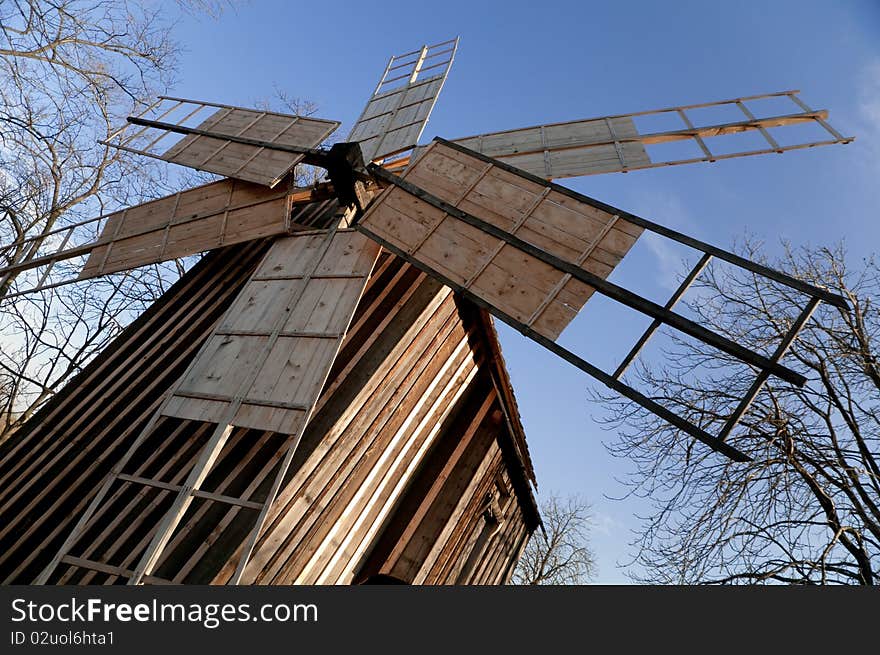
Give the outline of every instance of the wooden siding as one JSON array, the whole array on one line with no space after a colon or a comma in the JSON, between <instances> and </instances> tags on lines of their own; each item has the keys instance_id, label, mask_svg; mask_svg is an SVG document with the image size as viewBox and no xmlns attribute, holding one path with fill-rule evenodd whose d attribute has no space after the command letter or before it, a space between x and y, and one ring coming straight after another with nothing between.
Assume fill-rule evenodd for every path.
<instances>
[{"instance_id":1,"label":"wooden siding","mask_svg":"<svg viewBox=\"0 0 880 655\"><path fill-rule=\"evenodd\" d=\"M484 379L470 389L465 400L466 406L440 440L409 489L393 519L389 521L357 575L357 579L364 582L387 576L403 582L421 584L502 584L508 581L519 553L530 533L522 513L518 508L509 470L516 457L498 436L503 430L503 416L498 399L488 379Z\"/></svg>"},{"instance_id":2,"label":"wooden siding","mask_svg":"<svg viewBox=\"0 0 880 655\"><path fill-rule=\"evenodd\" d=\"M412 481L430 474L440 448L463 437L461 426L472 424L475 398L493 396L491 415L502 410L518 429L512 432L507 421L494 425L494 440L509 453L501 468L515 491L509 528L519 523L527 533L537 526L537 515L528 482L529 469L514 407L493 397L502 373L483 314L419 271L386 253L382 255L366 288L350 328L243 581L263 583L302 582L343 583L355 581L387 527L401 522L396 514L413 501ZM105 475L143 427L165 393L180 376L267 251L268 243L252 243L219 250L203 260L33 419L0 447L0 579L7 583L32 581L59 547ZM49 582L119 584L130 573L213 428L210 423L177 418L161 419ZM290 435L236 427L148 582L220 583L229 577L237 562L236 553L257 515L252 506L264 497ZM495 581L511 565L518 537L503 531L504 541L480 540L489 547L467 568L486 572L463 575L453 564L424 581ZM456 534L472 534L479 524L476 495L485 485L485 479L465 467L452 474L468 492L466 506L451 523ZM442 561L463 561L473 552L472 539L443 538Z\"/></svg>"}]
</instances>

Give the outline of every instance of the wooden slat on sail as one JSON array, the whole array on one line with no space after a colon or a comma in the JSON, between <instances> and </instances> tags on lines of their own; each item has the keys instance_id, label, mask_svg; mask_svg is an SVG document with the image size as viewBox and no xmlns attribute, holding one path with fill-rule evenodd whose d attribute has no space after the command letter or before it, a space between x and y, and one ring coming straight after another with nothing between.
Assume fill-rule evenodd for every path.
<instances>
[{"instance_id":1,"label":"wooden slat on sail","mask_svg":"<svg viewBox=\"0 0 880 655\"><path fill-rule=\"evenodd\" d=\"M110 215L78 278L84 279L187 256L219 247L285 233L286 227L287 190L272 190L258 184L226 179L128 208Z\"/></svg>"},{"instance_id":2,"label":"wooden slat on sail","mask_svg":"<svg viewBox=\"0 0 880 655\"><path fill-rule=\"evenodd\" d=\"M164 415L218 423L225 421L232 425L295 434L303 427L329 372L379 250L379 246L352 230L339 230L327 247L327 231L286 237L276 241L181 380L163 411ZM231 405L238 406L230 418Z\"/></svg>"},{"instance_id":3,"label":"wooden slat on sail","mask_svg":"<svg viewBox=\"0 0 880 655\"><path fill-rule=\"evenodd\" d=\"M564 272L396 186L390 186L370 207L358 225L371 233L530 328L551 339L556 339L595 290ZM606 278L642 232L641 228L609 212L580 201L540 183L441 142L433 142L409 169L403 179L445 202L597 276Z\"/></svg>"}]
</instances>

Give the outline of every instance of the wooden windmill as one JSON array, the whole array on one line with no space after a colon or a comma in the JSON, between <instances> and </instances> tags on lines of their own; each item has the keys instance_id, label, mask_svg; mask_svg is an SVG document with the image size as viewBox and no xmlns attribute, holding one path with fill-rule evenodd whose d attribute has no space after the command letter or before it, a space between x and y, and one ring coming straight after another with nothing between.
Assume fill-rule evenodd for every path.
<instances>
[{"instance_id":1,"label":"wooden windmill","mask_svg":"<svg viewBox=\"0 0 880 655\"><path fill-rule=\"evenodd\" d=\"M224 311L211 321L196 353L192 343L184 371L157 398L144 420L66 535L54 534L54 555L46 559L36 582L69 582L76 566L135 584L164 581L156 572L188 525L196 500L225 504L255 515L217 563L229 583L261 581L254 569L276 518L271 510L293 475L300 444L313 424L322 398L337 382L341 354L375 278L394 261L453 294L455 303L478 316L492 315L724 456L740 461L749 459L726 440L770 375L800 386L806 379L779 361L821 301L845 307L843 298L671 229L553 183L554 179L739 157L849 141L826 123L827 112L808 109L795 91L553 124L450 140L437 138L424 147L417 143L452 65L458 39L392 57L346 142L320 148L338 122L162 96L105 144L223 176L222 180L58 230L52 252L42 253L43 242L24 239L8 246L21 254L0 276L34 269L33 285L8 295L24 294L74 281L50 277L53 266L66 259L87 258L75 279L82 280L220 248L262 248L244 280L231 293ZM620 379L624 371L661 324L676 329L748 364L757 372L754 383L715 435L674 413ZM672 311L675 304L713 257L802 292L804 308L771 357L754 352ZM606 372L557 343L556 339L595 292L651 317L653 322L614 372ZM610 273L645 230L701 251L702 258L663 307L607 280ZM98 520L118 498L121 483L164 493L128 566L89 559L89 540L112 529ZM237 496L205 487L237 430L286 437L264 469L271 472L256 501L245 467L237 470L242 487ZM133 472L163 425L183 425L209 425L178 482ZM830 135L827 140L780 145L768 130L803 123L816 124ZM671 160L652 160L644 146L686 140L698 146L701 156ZM768 145L714 154L709 148L713 136L759 133ZM740 110L743 120L696 126L687 111L721 105ZM369 519L378 526L352 550L362 563L374 555L389 514L376 510ZM645 134L637 130L634 117L663 114L679 117L682 128ZM324 168L329 180L305 189L292 187L293 172L300 163ZM749 103L770 98L793 102L794 112L762 117L753 114ZM467 563L489 555L475 547L493 537L491 529L471 538ZM75 233L101 222L100 238L79 245ZM198 552L205 559L221 540L218 526ZM299 581L356 581L349 577L287 577ZM440 463L426 490L450 474ZM336 561L348 536L332 536ZM390 554L403 549L400 533L385 548ZM491 377L498 395L504 393L501 370ZM396 491L375 501L389 505L403 497ZM480 510L490 518L499 512L490 499ZM410 467L415 472L430 446L426 443ZM510 425L516 408L508 401L503 418ZM114 524L118 543L128 538L125 528ZM433 357L453 359L453 353L438 351ZM419 485L404 479L394 489ZM462 565L451 581L464 581Z\"/></svg>"}]
</instances>

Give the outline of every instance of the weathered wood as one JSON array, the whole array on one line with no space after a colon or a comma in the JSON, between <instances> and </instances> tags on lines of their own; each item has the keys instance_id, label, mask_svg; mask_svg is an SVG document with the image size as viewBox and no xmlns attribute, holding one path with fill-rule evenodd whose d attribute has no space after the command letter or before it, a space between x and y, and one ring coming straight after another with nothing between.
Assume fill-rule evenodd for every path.
<instances>
[{"instance_id":1,"label":"weathered wood","mask_svg":"<svg viewBox=\"0 0 880 655\"><path fill-rule=\"evenodd\" d=\"M714 102L703 103L516 129L455 139L456 143L485 155L500 159L513 166L548 180L700 162L712 162L722 159L772 153L830 144L851 142L854 137L844 137L827 123L828 110L811 110L797 96L798 91L786 91ZM758 130L771 146L767 149L743 150L717 155L711 153L704 139L713 137L738 134ZM816 122L832 135L832 140L802 142L781 146L769 135L768 128L803 124ZM684 112L689 109L724 106L737 106L747 116L744 121L694 126ZM651 158L644 145L653 145L691 139L700 147L704 156L676 160ZM756 117L745 105L746 101L764 99L772 97L789 97L802 111L790 114ZM678 114L685 128L651 133L640 133L633 118L660 114Z\"/></svg>"},{"instance_id":2,"label":"weathered wood","mask_svg":"<svg viewBox=\"0 0 880 655\"><path fill-rule=\"evenodd\" d=\"M437 445L462 438L453 420L469 422L470 405L455 401L466 393L488 393L486 369L497 365L494 360L479 360L476 377L452 377L461 368L453 362L446 376L437 375L467 334L468 344L454 361L465 362L487 337L482 324L460 311L447 289L393 257L383 256L364 295L316 412L270 514L246 572L245 581L276 582L295 580L305 562L312 561L310 576L337 581L353 580L360 564L394 518L397 507L410 490L408 481L419 476ZM185 365L231 305L235 290L251 276L242 269L231 279L197 277L216 257L211 257L185 278L186 286L175 288L170 306L149 313L48 409L0 448L0 477L8 480L0 495L14 500L3 513L11 519L0 542L0 579L31 581L59 546L108 470L134 438L182 368L168 357ZM80 584L128 579L155 529L156 513L166 511L177 485L183 485L211 424L168 418L158 422L122 476L159 482L155 487L121 481L107 494L69 557L101 562L111 569L95 573L63 562L49 582ZM157 578L179 582L224 582L230 578L255 511L197 496L169 541L154 570ZM206 494L262 503L290 436L234 428L201 489ZM353 529L346 544L325 532L340 519ZM532 530L536 519L528 496L517 493L518 512L526 512ZM140 378L156 382L140 388L129 381ZM380 462L383 444L395 443ZM502 428L497 439L511 440L509 432ZM510 472L528 484L519 467ZM56 490L66 489L63 502Z\"/></svg>"},{"instance_id":3,"label":"weathered wood","mask_svg":"<svg viewBox=\"0 0 880 655\"><path fill-rule=\"evenodd\" d=\"M185 166L274 188L312 149L322 142L339 126L339 122L229 106L220 107L195 127L185 125L185 119L174 124L142 117L129 117L129 123L158 131L159 136L148 146L134 151ZM150 147L170 132L186 135L160 155L153 153ZM202 108L211 104L195 101L181 101ZM123 143L110 140L107 144L119 148Z\"/></svg>"},{"instance_id":4,"label":"weathered wood","mask_svg":"<svg viewBox=\"0 0 880 655\"><path fill-rule=\"evenodd\" d=\"M86 279L143 265L187 256L222 246L285 233L286 191L272 191L256 184L226 179L131 207L108 216L103 230L97 241L87 247L90 255L77 279Z\"/></svg>"},{"instance_id":5,"label":"weathered wood","mask_svg":"<svg viewBox=\"0 0 880 655\"><path fill-rule=\"evenodd\" d=\"M402 188L390 187L370 206L360 225L396 245L439 272L538 330L555 340L593 291L591 286L566 278L566 272L505 245L504 241L464 222L444 209L433 206ZM556 191L448 147L435 143L410 167L402 180L441 198L456 209L477 215L483 220L546 251L575 262L578 266L604 278L631 246L642 229L619 221L616 214L573 202Z\"/></svg>"},{"instance_id":6,"label":"weathered wood","mask_svg":"<svg viewBox=\"0 0 880 655\"><path fill-rule=\"evenodd\" d=\"M165 415L214 422L220 421L235 397L241 395L240 405L231 418L231 425L295 434L302 426L334 359L378 252L378 247L355 232L341 230L318 256L326 235L295 235L275 242L251 280L236 300L185 376L163 411ZM253 379L248 388L242 389L242 380L247 375ZM316 255L321 258L310 264Z\"/></svg>"},{"instance_id":7,"label":"weathered wood","mask_svg":"<svg viewBox=\"0 0 880 655\"><path fill-rule=\"evenodd\" d=\"M604 118L538 126L516 130L456 139L456 143L491 157L500 158L514 166L546 179L557 179L637 168L649 165L651 161L642 143L635 140L638 136L638 131L632 119L627 116L613 119Z\"/></svg>"},{"instance_id":8,"label":"weathered wood","mask_svg":"<svg viewBox=\"0 0 880 655\"><path fill-rule=\"evenodd\" d=\"M429 118L453 62L458 43L456 39L436 46L427 46L409 55L395 56L390 59L373 95L368 102L351 131L348 140L359 142L365 161L377 160L411 148L415 146ZM412 61L400 62L413 55Z\"/></svg>"}]
</instances>

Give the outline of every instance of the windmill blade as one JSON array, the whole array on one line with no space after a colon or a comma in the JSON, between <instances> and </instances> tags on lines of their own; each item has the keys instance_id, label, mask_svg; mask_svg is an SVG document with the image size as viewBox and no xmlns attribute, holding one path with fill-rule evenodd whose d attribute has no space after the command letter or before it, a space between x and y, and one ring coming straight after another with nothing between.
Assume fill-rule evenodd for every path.
<instances>
[{"instance_id":1,"label":"windmill blade","mask_svg":"<svg viewBox=\"0 0 880 655\"><path fill-rule=\"evenodd\" d=\"M375 90L352 130L348 140L359 142L366 162L378 160L412 148L416 145L450 70L458 45L458 38L421 48L411 52L391 57Z\"/></svg>"},{"instance_id":2,"label":"windmill blade","mask_svg":"<svg viewBox=\"0 0 880 655\"><path fill-rule=\"evenodd\" d=\"M759 371L758 389L771 374L796 385L804 385L806 378L780 364L780 358L821 299L845 307L843 298L608 205L553 184L451 142L436 139L400 177L372 164L370 172L390 184L360 218L357 228L394 253L437 278L494 315L620 393L718 451L740 462L748 458L724 441L733 425L725 427L717 438L619 380L625 367L610 375L554 341L595 291L722 351ZM705 257L714 257L803 292L810 300L802 320L771 358L754 352L671 311L677 297L662 307L605 279L645 229L702 251ZM630 362L644 341L627 357Z\"/></svg>"},{"instance_id":3,"label":"windmill blade","mask_svg":"<svg viewBox=\"0 0 880 655\"><path fill-rule=\"evenodd\" d=\"M176 491L173 502L165 507L135 570L125 570L129 585L147 582L194 498L198 497L259 511L245 540L232 584L239 582L328 376L379 253L379 246L353 230L333 228L306 232L276 240L173 389L105 481L59 551L37 579L44 584L61 564L73 562L70 552L115 483L120 481ZM271 486L260 502L214 493L202 488L230 435L234 425L289 435ZM180 417L216 423L212 434L200 450L182 485L128 475L123 470L163 417Z\"/></svg>"},{"instance_id":4,"label":"windmill blade","mask_svg":"<svg viewBox=\"0 0 880 655\"><path fill-rule=\"evenodd\" d=\"M339 126L339 122L188 99L160 96L159 100L140 115L128 118L129 124L115 132L102 144L223 176L272 187L279 183L295 166L303 161L309 151L324 141Z\"/></svg>"},{"instance_id":5,"label":"windmill blade","mask_svg":"<svg viewBox=\"0 0 880 655\"><path fill-rule=\"evenodd\" d=\"M209 338L175 389L161 414L177 417L294 434L303 424L331 366L379 250L378 246L351 229L340 229L328 238L327 230L309 231L277 240Z\"/></svg>"},{"instance_id":6,"label":"windmill blade","mask_svg":"<svg viewBox=\"0 0 880 655\"><path fill-rule=\"evenodd\" d=\"M727 100L537 126L456 139L456 143L480 153L503 161L520 169L548 180L651 168L766 154L853 141L855 137L845 137L827 122L828 110L811 110L798 96L795 90ZM801 132L788 130L792 141L780 144L768 130L805 124L815 124L831 138L821 140L797 139ZM687 111L713 110L737 110L742 116L742 120L694 124ZM662 152L651 157L645 146L664 144L677 141L691 142L696 156L664 156ZM746 103L757 104L787 98L793 103L793 113L756 116ZM680 122L680 128L659 131L639 131L635 119L669 115ZM725 144L724 152L714 149L713 138L758 132L767 146L756 147L750 138L739 138L736 143Z\"/></svg>"},{"instance_id":7,"label":"windmill blade","mask_svg":"<svg viewBox=\"0 0 880 655\"><path fill-rule=\"evenodd\" d=\"M6 294L7 298L103 275L188 256L215 248L259 238L284 234L288 232L288 189L273 190L254 183L226 179L197 187L109 214L60 228L49 233L29 237L0 248L0 252L20 251L24 254L14 263L0 269L0 280L23 271L33 270L34 274L14 292ZM49 276L57 263L77 258L87 258L79 272L66 271L60 280ZM96 239L92 237L100 225L101 232Z\"/></svg>"}]
</instances>

